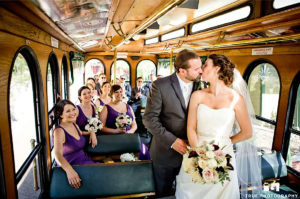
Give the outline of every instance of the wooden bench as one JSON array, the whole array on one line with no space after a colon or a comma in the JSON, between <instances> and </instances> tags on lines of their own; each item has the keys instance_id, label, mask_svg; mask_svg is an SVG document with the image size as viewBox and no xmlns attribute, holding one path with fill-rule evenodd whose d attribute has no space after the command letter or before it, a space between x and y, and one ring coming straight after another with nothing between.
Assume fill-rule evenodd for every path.
<instances>
[{"instance_id":1,"label":"wooden bench","mask_svg":"<svg viewBox=\"0 0 300 199\"><path fill-rule=\"evenodd\" d=\"M79 175L82 180L82 186L78 189L73 188L69 185L66 174L61 167L57 167L53 168L50 190L50 198L101 198L105 197L128 198L150 196L155 195L155 187L152 168L152 161L139 161L133 162L107 164L90 165L80 166L72 166Z\"/></svg>"}]
</instances>

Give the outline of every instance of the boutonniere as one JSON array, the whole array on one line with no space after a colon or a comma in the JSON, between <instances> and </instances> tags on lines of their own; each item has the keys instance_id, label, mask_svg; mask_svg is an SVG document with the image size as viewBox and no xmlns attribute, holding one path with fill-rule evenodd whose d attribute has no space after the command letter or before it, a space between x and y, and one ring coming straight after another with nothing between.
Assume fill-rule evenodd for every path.
<instances>
[{"instance_id":1,"label":"boutonniere","mask_svg":"<svg viewBox=\"0 0 300 199\"><path fill-rule=\"evenodd\" d=\"M205 88L206 88L205 82L200 80L198 84L198 86L197 90L201 90Z\"/></svg>"}]
</instances>

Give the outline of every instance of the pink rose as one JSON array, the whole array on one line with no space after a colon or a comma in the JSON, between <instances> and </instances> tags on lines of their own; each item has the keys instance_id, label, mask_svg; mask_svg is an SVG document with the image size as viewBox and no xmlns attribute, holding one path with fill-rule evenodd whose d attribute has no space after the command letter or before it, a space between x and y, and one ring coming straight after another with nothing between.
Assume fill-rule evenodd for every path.
<instances>
[{"instance_id":1,"label":"pink rose","mask_svg":"<svg viewBox=\"0 0 300 199\"><path fill-rule=\"evenodd\" d=\"M205 182L209 183L213 181L214 177L213 174L213 170L207 167L202 171L203 180L204 178Z\"/></svg>"},{"instance_id":2,"label":"pink rose","mask_svg":"<svg viewBox=\"0 0 300 199\"><path fill-rule=\"evenodd\" d=\"M206 153L206 151L201 148L196 148L196 151L199 156L207 154Z\"/></svg>"},{"instance_id":3,"label":"pink rose","mask_svg":"<svg viewBox=\"0 0 300 199\"><path fill-rule=\"evenodd\" d=\"M217 183L219 179L219 175L218 174L214 169L213 174L213 181Z\"/></svg>"},{"instance_id":4,"label":"pink rose","mask_svg":"<svg viewBox=\"0 0 300 199\"><path fill-rule=\"evenodd\" d=\"M221 159L221 158L225 157L224 152L223 154L222 150L218 150L214 151L214 152L216 156L216 157Z\"/></svg>"}]
</instances>

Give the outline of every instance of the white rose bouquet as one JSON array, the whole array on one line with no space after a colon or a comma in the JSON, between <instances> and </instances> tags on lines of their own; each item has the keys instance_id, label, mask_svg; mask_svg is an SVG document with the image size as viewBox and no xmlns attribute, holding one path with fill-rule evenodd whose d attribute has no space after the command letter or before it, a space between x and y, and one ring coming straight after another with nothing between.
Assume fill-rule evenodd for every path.
<instances>
[{"instance_id":1,"label":"white rose bouquet","mask_svg":"<svg viewBox=\"0 0 300 199\"><path fill-rule=\"evenodd\" d=\"M99 119L95 117L92 117L88 119L88 123L85 127L86 130L90 132L94 132L96 133L97 131L102 129L103 127L103 125Z\"/></svg>"},{"instance_id":2,"label":"white rose bouquet","mask_svg":"<svg viewBox=\"0 0 300 199\"><path fill-rule=\"evenodd\" d=\"M116 124L117 128L121 128L129 126L132 124L132 119L129 115L125 114L119 114L117 118L116 117L116 121L115 126Z\"/></svg>"},{"instance_id":3,"label":"white rose bouquet","mask_svg":"<svg viewBox=\"0 0 300 199\"><path fill-rule=\"evenodd\" d=\"M226 146L225 145L222 149L212 141L209 143L205 142L200 146L194 149L189 149L187 153L183 156L183 167L185 172L189 174L193 181L193 182L205 184L215 184L219 182L223 185L225 180L230 181L229 175L229 171L234 169L230 162L232 157L228 154L224 154L223 150Z\"/></svg>"}]
</instances>

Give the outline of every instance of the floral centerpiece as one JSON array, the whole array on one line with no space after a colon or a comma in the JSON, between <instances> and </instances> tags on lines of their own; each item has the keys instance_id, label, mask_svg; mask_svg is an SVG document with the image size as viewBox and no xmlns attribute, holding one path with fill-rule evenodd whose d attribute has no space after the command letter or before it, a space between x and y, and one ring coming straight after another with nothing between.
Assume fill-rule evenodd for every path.
<instances>
[{"instance_id":1,"label":"floral centerpiece","mask_svg":"<svg viewBox=\"0 0 300 199\"><path fill-rule=\"evenodd\" d=\"M183 160L183 167L185 172L189 174L193 181L193 182L205 184L207 183L214 184L221 182L223 186L225 180L230 181L229 175L229 171L234 169L230 162L232 157L228 154L224 154L223 150L226 146L225 145L222 149L212 141L209 143L205 142L199 147L193 149L189 148L188 152L184 155Z\"/></svg>"},{"instance_id":2,"label":"floral centerpiece","mask_svg":"<svg viewBox=\"0 0 300 199\"><path fill-rule=\"evenodd\" d=\"M88 119L88 123L85 127L86 130L90 132L94 132L96 133L97 131L102 129L103 127L103 125L99 119L95 117L92 117Z\"/></svg>"},{"instance_id":3,"label":"floral centerpiece","mask_svg":"<svg viewBox=\"0 0 300 199\"><path fill-rule=\"evenodd\" d=\"M116 117L116 122L115 124L117 128L123 128L131 125L132 123L132 119L129 115L125 114L119 114L117 118Z\"/></svg>"}]
</instances>

